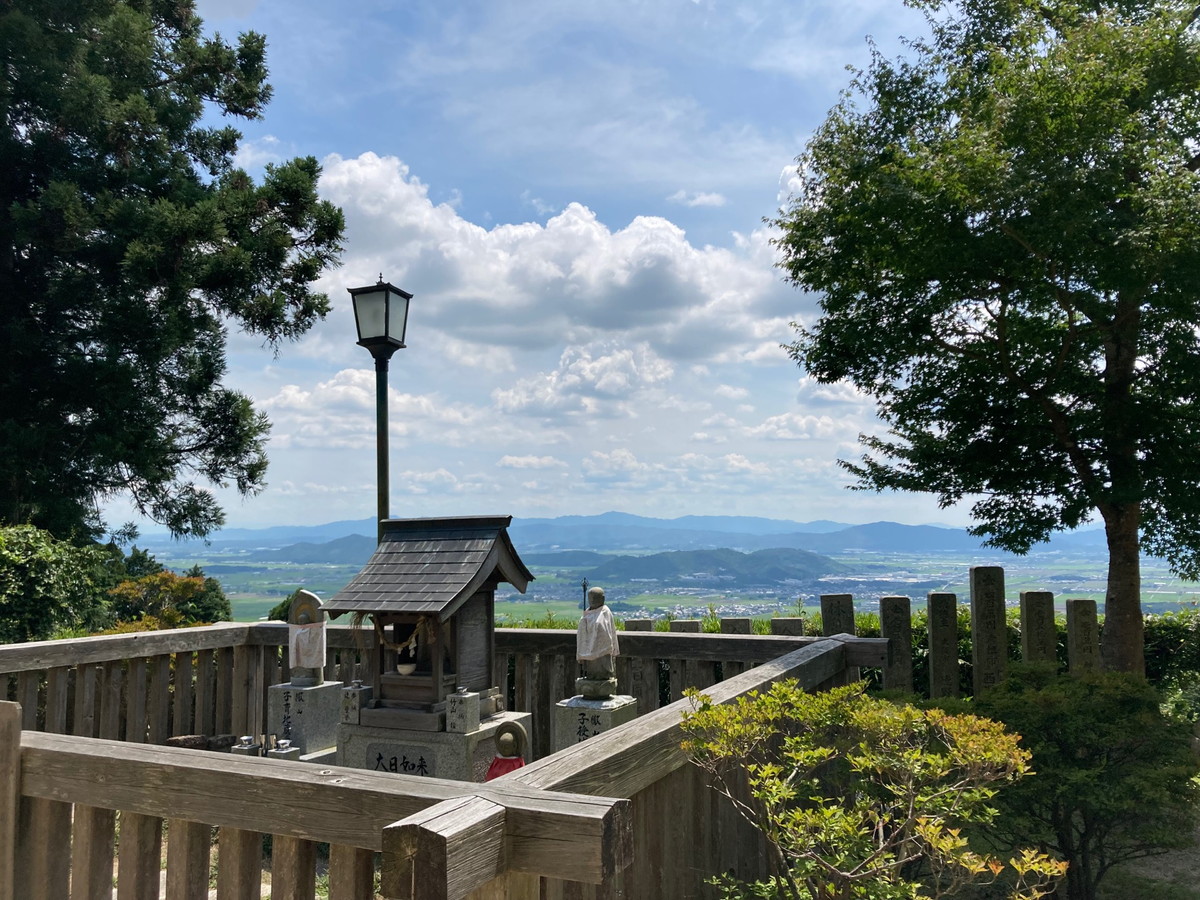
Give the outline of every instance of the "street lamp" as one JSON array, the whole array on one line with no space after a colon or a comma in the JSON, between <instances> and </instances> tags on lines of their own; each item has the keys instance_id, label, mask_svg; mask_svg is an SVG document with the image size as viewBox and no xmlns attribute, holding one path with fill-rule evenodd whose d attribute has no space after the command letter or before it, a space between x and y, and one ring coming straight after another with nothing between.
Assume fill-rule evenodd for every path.
<instances>
[{"instance_id":1,"label":"street lamp","mask_svg":"<svg viewBox=\"0 0 1200 900\"><path fill-rule=\"evenodd\" d=\"M347 289L352 298L358 335L357 344L366 348L375 359L376 381L377 442L377 542L382 542L383 521L389 517L388 432L388 363L395 351L404 348L409 302L413 295L385 282L381 275L376 285Z\"/></svg>"}]
</instances>

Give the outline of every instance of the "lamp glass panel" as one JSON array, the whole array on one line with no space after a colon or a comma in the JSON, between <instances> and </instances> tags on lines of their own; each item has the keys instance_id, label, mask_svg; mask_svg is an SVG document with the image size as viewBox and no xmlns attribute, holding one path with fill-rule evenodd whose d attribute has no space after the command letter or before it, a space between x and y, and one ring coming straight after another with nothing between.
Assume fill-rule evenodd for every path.
<instances>
[{"instance_id":1,"label":"lamp glass panel","mask_svg":"<svg viewBox=\"0 0 1200 900\"><path fill-rule=\"evenodd\" d=\"M404 343L408 306L408 300L400 294L392 294L388 325L388 337L400 344Z\"/></svg>"},{"instance_id":2,"label":"lamp glass panel","mask_svg":"<svg viewBox=\"0 0 1200 900\"><path fill-rule=\"evenodd\" d=\"M353 295L357 327L360 340L382 337L386 334L385 322L386 304L386 291L381 290Z\"/></svg>"}]
</instances>

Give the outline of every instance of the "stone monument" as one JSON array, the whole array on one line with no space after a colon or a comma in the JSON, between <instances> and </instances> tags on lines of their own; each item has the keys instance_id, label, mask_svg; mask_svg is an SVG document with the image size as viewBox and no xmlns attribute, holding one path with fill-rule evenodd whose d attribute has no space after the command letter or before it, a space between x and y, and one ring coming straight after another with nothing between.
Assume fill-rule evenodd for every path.
<instances>
[{"instance_id":1,"label":"stone monument","mask_svg":"<svg viewBox=\"0 0 1200 900\"><path fill-rule=\"evenodd\" d=\"M336 751L337 727L342 715L342 682L324 682L323 676L326 648L324 612L319 598L309 591L300 590L289 608L288 639L290 682L272 686L268 690L268 720L275 736L277 749L282 746L285 753L274 754L284 758L311 758L313 754L332 753Z\"/></svg>"},{"instance_id":2,"label":"stone monument","mask_svg":"<svg viewBox=\"0 0 1200 900\"><path fill-rule=\"evenodd\" d=\"M606 606L604 588L592 587L587 592L588 608L580 619L577 630L576 655L581 667L581 675L575 681L576 696L557 702L554 720L554 745L556 751L607 731L636 717L636 698L626 695L617 695L618 686L613 659L619 655L619 644L611 610Z\"/></svg>"}]
</instances>

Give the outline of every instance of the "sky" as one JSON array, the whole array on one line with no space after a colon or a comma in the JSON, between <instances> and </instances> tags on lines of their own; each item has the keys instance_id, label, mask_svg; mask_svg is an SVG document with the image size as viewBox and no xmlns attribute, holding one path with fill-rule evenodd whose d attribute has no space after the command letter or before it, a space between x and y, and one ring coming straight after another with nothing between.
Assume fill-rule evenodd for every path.
<instances>
[{"instance_id":1,"label":"sky","mask_svg":"<svg viewBox=\"0 0 1200 900\"><path fill-rule=\"evenodd\" d=\"M311 524L373 516L375 509L374 371L369 353L356 345L348 289L384 279L413 293L406 347L392 359L390 381L392 516L508 514L524 518L623 511L647 516L752 515L783 519L965 524L965 509L939 510L931 497L850 491L836 460L859 456L858 434L879 431L870 401L845 385L820 386L806 377L781 347L795 338L789 322L813 322L817 300L781 280L768 224L788 195L798 153L870 52L869 36L889 56L922 30L920 17L896 0L812 0L808 3L716 0L464 0L460 1L198 0L207 31L227 38L250 29L267 35L273 97L262 121L244 124L238 163L254 174L270 163L308 154L322 162L321 195L344 208L347 226L343 263L316 284L334 301L329 317L275 355L256 340L231 330L227 384L248 394L273 422L267 489L249 500L220 490L230 527Z\"/></svg>"}]
</instances>

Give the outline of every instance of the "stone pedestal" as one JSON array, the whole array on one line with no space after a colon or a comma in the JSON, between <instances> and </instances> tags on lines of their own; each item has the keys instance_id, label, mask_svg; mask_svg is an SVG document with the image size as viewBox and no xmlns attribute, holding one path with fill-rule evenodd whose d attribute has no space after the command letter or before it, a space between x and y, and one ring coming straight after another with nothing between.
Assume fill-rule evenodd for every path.
<instances>
[{"instance_id":1,"label":"stone pedestal","mask_svg":"<svg viewBox=\"0 0 1200 900\"><path fill-rule=\"evenodd\" d=\"M347 724L339 725L337 735L337 765L346 767L455 780L482 782L489 766L497 754L495 735L498 728L507 721L517 721L529 732L532 718L529 713L501 712L484 720L476 730L464 734L441 731L425 731Z\"/></svg>"},{"instance_id":2,"label":"stone pedestal","mask_svg":"<svg viewBox=\"0 0 1200 900\"><path fill-rule=\"evenodd\" d=\"M593 700L578 696L557 702L555 711L553 734L555 752L605 732L637 717L637 699L628 695L618 695L602 700Z\"/></svg>"},{"instance_id":3,"label":"stone pedestal","mask_svg":"<svg viewBox=\"0 0 1200 900\"><path fill-rule=\"evenodd\" d=\"M287 740L304 755L333 746L337 738L337 725L342 716L343 682L326 682L319 685L306 687L284 684L271 686L268 690L268 724L277 738Z\"/></svg>"}]
</instances>

